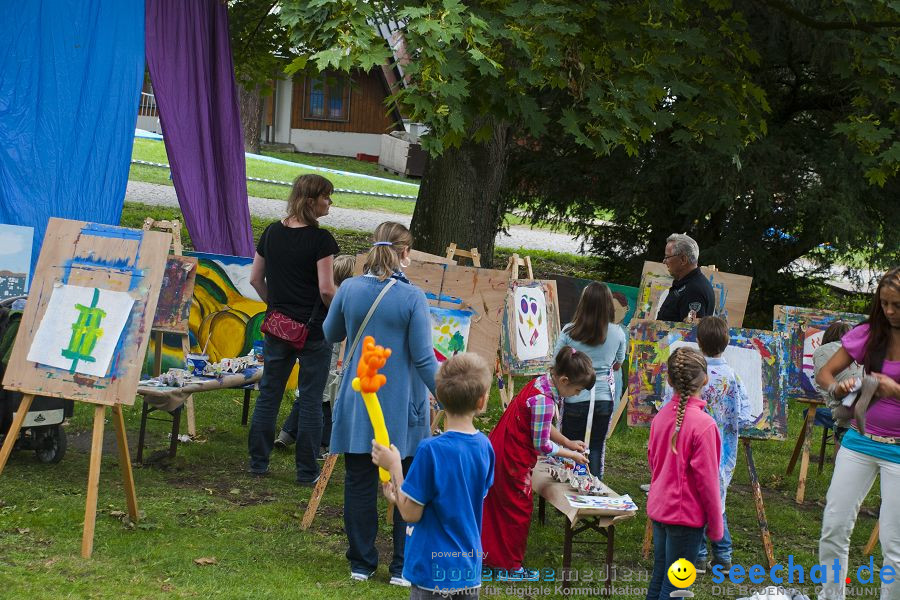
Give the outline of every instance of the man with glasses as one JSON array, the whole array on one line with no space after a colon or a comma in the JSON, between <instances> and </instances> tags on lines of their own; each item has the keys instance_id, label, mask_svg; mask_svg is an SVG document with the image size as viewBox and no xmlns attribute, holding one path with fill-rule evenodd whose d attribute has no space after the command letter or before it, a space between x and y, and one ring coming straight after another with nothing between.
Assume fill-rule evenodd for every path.
<instances>
[{"instance_id":1,"label":"man with glasses","mask_svg":"<svg viewBox=\"0 0 900 600\"><path fill-rule=\"evenodd\" d=\"M701 317L712 315L715 304L715 298L712 286L698 266L699 246L695 240L684 234L674 234L668 237L663 261L674 280L666 297L657 314L657 319L667 321L682 321L693 322Z\"/></svg>"}]
</instances>

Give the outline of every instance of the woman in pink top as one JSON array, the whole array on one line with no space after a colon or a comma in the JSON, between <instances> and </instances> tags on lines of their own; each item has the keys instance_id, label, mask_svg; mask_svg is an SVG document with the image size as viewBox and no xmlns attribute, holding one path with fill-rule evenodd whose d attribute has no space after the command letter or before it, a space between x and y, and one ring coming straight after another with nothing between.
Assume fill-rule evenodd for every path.
<instances>
[{"instance_id":1,"label":"woman in pink top","mask_svg":"<svg viewBox=\"0 0 900 600\"><path fill-rule=\"evenodd\" d=\"M857 514L877 475L881 478L880 539L884 567L894 568L890 581L881 581L881 599L900 598L900 510L900 422L900 267L894 267L882 277L873 300L868 320L845 334L841 341L841 347L819 372L816 379L819 386L838 399L845 398L856 382L856 377L836 383L835 376L855 362L862 365L865 373L877 377L878 386L865 414L864 427L852 420L837 455L835 469L827 495L819 547L820 564L831 565L837 558L841 565L841 573L838 579L828 578L819 595L819 600L836 600L845 598L845 580L848 568L848 549Z\"/></svg>"},{"instance_id":2,"label":"woman in pink top","mask_svg":"<svg viewBox=\"0 0 900 600\"><path fill-rule=\"evenodd\" d=\"M675 588L665 574L671 565L681 557L694 564L705 530L710 540L719 541L724 536L718 472L721 452L721 441L716 421L704 411L706 404L698 395L708 380L706 362L700 352L683 346L674 351L668 361L668 380L676 394L652 420L648 449L648 457L651 474L651 486L647 503L647 515L653 521L654 565L646 600L668 600Z\"/></svg>"}]
</instances>

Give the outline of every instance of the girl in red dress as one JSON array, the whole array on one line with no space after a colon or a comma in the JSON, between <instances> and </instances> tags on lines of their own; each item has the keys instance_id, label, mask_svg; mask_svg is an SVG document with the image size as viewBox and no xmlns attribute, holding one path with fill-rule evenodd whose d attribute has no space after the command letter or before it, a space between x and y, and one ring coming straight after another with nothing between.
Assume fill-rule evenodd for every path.
<instances>
[{"instance_id":1,"label":"girl in red dress","mask_svg":"<svg viewBox=\"0 0 900 600\"><path fill-rule=\"evenodd\" d=\"M568 440L552 423L553 415L558 412L563 398L576 395L584 389L591 389L595 382L595 372L591 361L587 355L565 345L557 354L550 372L535 379L522 389L505 411L500 420L489 436L496 456L494 483L486 497L483 512L483 529L482 538L485 566L501 570L497 580L534 580L535 572L524 569L522 563L526 548L533 507L531 477L539 455L549 455L570 458L581 464L586 464L585 442Z\"/></svg>"}]
</instances>

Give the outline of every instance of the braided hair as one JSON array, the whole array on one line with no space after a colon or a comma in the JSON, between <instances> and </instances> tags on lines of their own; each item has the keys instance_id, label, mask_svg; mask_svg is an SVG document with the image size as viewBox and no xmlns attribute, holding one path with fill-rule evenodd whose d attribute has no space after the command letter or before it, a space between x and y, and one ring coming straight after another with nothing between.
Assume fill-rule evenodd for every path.
<instances>
[{"instance_id":1,"label":"braided hair","mask_svg":"<svg viewBox=\"0 0 900 600\"><path fill-rule=\"evenodd\" d=\"M682 426L688 399L699 391L702 387L706 378L707 366L705 358L697 351L688 347L679 347L670 356L667 363L669 381L679 396L675 428L671 440L671 449L673 453L677 454L676 444L678 435Z\"/></svg>"}]
</instances>

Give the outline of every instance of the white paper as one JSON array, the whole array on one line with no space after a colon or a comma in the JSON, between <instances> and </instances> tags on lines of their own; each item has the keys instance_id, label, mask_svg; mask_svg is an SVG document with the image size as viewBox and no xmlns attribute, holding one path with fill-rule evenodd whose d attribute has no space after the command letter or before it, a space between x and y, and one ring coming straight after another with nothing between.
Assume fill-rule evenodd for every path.
<instances>
[{"instance_id":1,"label":"white paper","mask_svg":"<svg viewBox=\"0 0 900 600\"><path fill-rule=\"evenodd\" d=\"M531 359L547 357L549 350L549 339L546 302L543 289L539 287L519 287L515 289L513 310L514 314L516 342L514 347L517 358L522 361Z\"/></svg>"},{"instance_id":2,"label":"white paper","mask_svg":"<svg viewBox=\"0 0 900 600\"><path fill-rule=\"evenodd\" d=\"M574 508L599 509L611 510L632 511L637 510L637 506L628 495L617 497L570 494L565 494L570 505Z\"/></svg>"},{"instance_id":3,"label":"white paper","mask_svg":"<svg viewBox=\"0 0 900 600\"><path fill-rule=\"evenodd\" d=\"M765 408L762 386L762 358L758 350L728 345L725 350L722 357L740 378L748 394L752 418L755 422L761 416ZM671 345L672 353L679 347L686 346L700 351L697 343L678 340Z\"/></svg>"},{"instance_id":4,"label":"white paper","mask_svg":"<svg viewBox=\"0 0 900 600\"><path fill-rule=\"evenodd\" d=\"M56 285L53 290L43 319L38 326L34 339L27 355L29 361L77 373L99 377L106 377L117 345L135 301L127 292L116 292L98 288L67 285ZM89 350L90 338L96 333L96 343ZM93 321L85 324L84 318L91 313ZM79 324L89 325L83 330Z\"/></svg>"}]
</instances>

